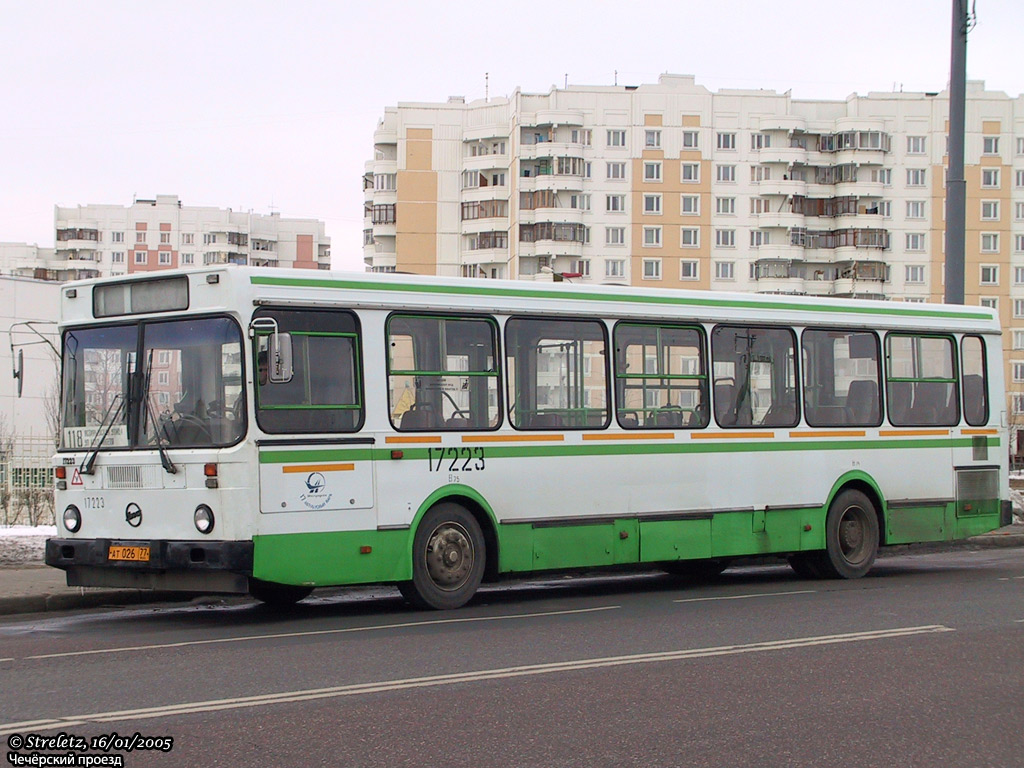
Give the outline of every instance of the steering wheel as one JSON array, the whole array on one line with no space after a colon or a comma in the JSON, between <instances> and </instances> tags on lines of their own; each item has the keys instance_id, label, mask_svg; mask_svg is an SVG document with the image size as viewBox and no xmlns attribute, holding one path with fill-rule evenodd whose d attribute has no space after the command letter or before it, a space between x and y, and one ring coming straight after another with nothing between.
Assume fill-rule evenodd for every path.
<instances>
[{"instance_id":1,"label":"steering wheel","mask_svg":"<svg viewBox=\"0 0 1024 768\"><path fill-rule=\"evenodd\" d=\"M196 416L191 414L179 414L178 425L177 429L180 433L181 425L186 424L192 425L200 430L200 434L204 434L207 439L213 440L209 426Z\"/></svg>"}]
</instances>

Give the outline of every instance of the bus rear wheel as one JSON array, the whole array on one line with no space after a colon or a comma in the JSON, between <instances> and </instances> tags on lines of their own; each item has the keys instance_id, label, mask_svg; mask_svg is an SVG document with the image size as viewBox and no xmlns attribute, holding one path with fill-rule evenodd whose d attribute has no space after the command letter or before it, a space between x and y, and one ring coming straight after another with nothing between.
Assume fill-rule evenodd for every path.
<instances>
[{"instance_id":1,"label":"bus rear wheel","mask_svg":"<svg viewBox=\"0 0 1024 768\"><path fill-rule=\"evenodd\" d=\"M479 524L472 514L458 504L442 503L431 508L424 516L417 529L413 542L412 581L399 584L402 595L417 607L444 610L458 608L468 602L476 591L483 577L486 558L486 544Z\"/></svg>"},{"instance_id":2,"label":"bus rear wheel","mask_svg":"<svg viewBox=\"0 0 1024 768\"><path fill-rule=\"evenodd\" d=\"M250 579L249 587L250 595L257 600L275 608L282 608L289 607L309 596L312 592L313 587L277 584L254 579Z\"/></svg>"},{"instance_id":3,"label":"bus rear wheel","mask_svg":"<svg viewBox=\"0 0 1024 768\"><path fill-rule=\"evenodd\" d=\"M850 579L863 577L870 570L877 555L879 542L879 524L874 504L863 492L853 489L847 489L839 494L833 501L827 513L825 527L826 549L815 554L811 561L814 569L820 573L821 577Z\"/></svg>"}]
</instances>

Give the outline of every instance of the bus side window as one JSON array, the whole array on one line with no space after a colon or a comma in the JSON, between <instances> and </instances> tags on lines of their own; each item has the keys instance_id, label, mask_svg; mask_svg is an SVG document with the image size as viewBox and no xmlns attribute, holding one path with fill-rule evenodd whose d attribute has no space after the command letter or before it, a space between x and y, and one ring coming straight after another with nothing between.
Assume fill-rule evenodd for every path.
<instances>
[{"instance_id":1,"label":"bus side window","mask_svg":"<svg viewBox=\"0 0 1024 768\"><path fill-rule=\"evenodd\" d=\"M879 346L877 337L872 332L832 329L806 329L802 336L804 359L803 377L804 385L804 415L809 426L878 426L881 420Z\"/></svg>"},{"instance_id":2,"label":"bus side window","mask_svg":"<svg viewBox=\"0 0 1024 768\"><path fill-rule=\"evenodd\" d=\"M975 336L964 336L961 342L963 403L965 421L972 426L981 426L988 423L987 374L985 347L982 338Z\"/></svg>"},{"instance_id":3,"label":"bus side window","mask_svg":"<svg viewBox=\"0 0 1024 768\"><path fill-rule=\"evenodd\" d=\"M954 354L955 342L949 337L890 333L887 337L887 354L886 388L890 423L896 426L952 426L959 420L957 394L956 358Z\"/></svg>"},{"instance_id":4,"label":"bus side window","mask_svg":"<svg viewBox=\"0 0 1024 768\"><path fill-rule=\"evenodd\" d=\"M716 419L721 427L775 426L795 426L798 420L796 397L796 346L793 331L784 328L722 325L712 330L712 351L714 378Z\"/></svg>"}]
</instances>

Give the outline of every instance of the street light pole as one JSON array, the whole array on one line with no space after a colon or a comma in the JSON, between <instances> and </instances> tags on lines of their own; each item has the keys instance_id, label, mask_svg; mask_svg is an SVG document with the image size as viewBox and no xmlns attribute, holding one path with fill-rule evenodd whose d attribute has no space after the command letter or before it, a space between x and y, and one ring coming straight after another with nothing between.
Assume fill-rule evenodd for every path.
<instances>
[{"instance_id":1,"label":"street light pole","mask_svg":"<svg viewBox=\"0 0 1024 768\"><path fill-rule=\"evenodd\" d=\"M949 104L948 165L946 191L945 272L945 303L965 304L965 228L966 182L964 176L964 150L967 35L975 17L968 10L968 0L952 0L952 35Z\"/></svg>"}]
</instances>

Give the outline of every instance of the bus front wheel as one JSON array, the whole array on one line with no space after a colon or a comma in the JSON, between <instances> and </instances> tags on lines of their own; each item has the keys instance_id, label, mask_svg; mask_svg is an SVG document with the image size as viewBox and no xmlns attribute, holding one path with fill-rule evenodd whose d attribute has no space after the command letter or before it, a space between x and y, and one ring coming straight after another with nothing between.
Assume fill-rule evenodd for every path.
<instances>
[{"instance_id":1,"label":"bus front wheel","mask_svg":"<svg viewBox=\"0 0 1024 768\"><path fill-rule=\"evenodd\" d=\"M815 556L812 567L824 577L851 579L864 576L871 568L877 555L879 542L879 525L874 504L863 492L853 489L847 489L839 494L830 506L826 518L825 527L826 549Z\"/></svg>"},{"instance_id":2,"label":"bus front wheel","mask_svg":"<svg viewBox=\"0 0 1024 768\"><path fill-rule=\"evenodd\" d=\"M417 529L413 542L412 581L398 584L402 594L417 607L446 610L461 607L473 596L483 577L486 555L486 545L480 525L471 513L461 506L453 503L443 503L431 508L424 516Z\"/></svg>"}]
</instances>

